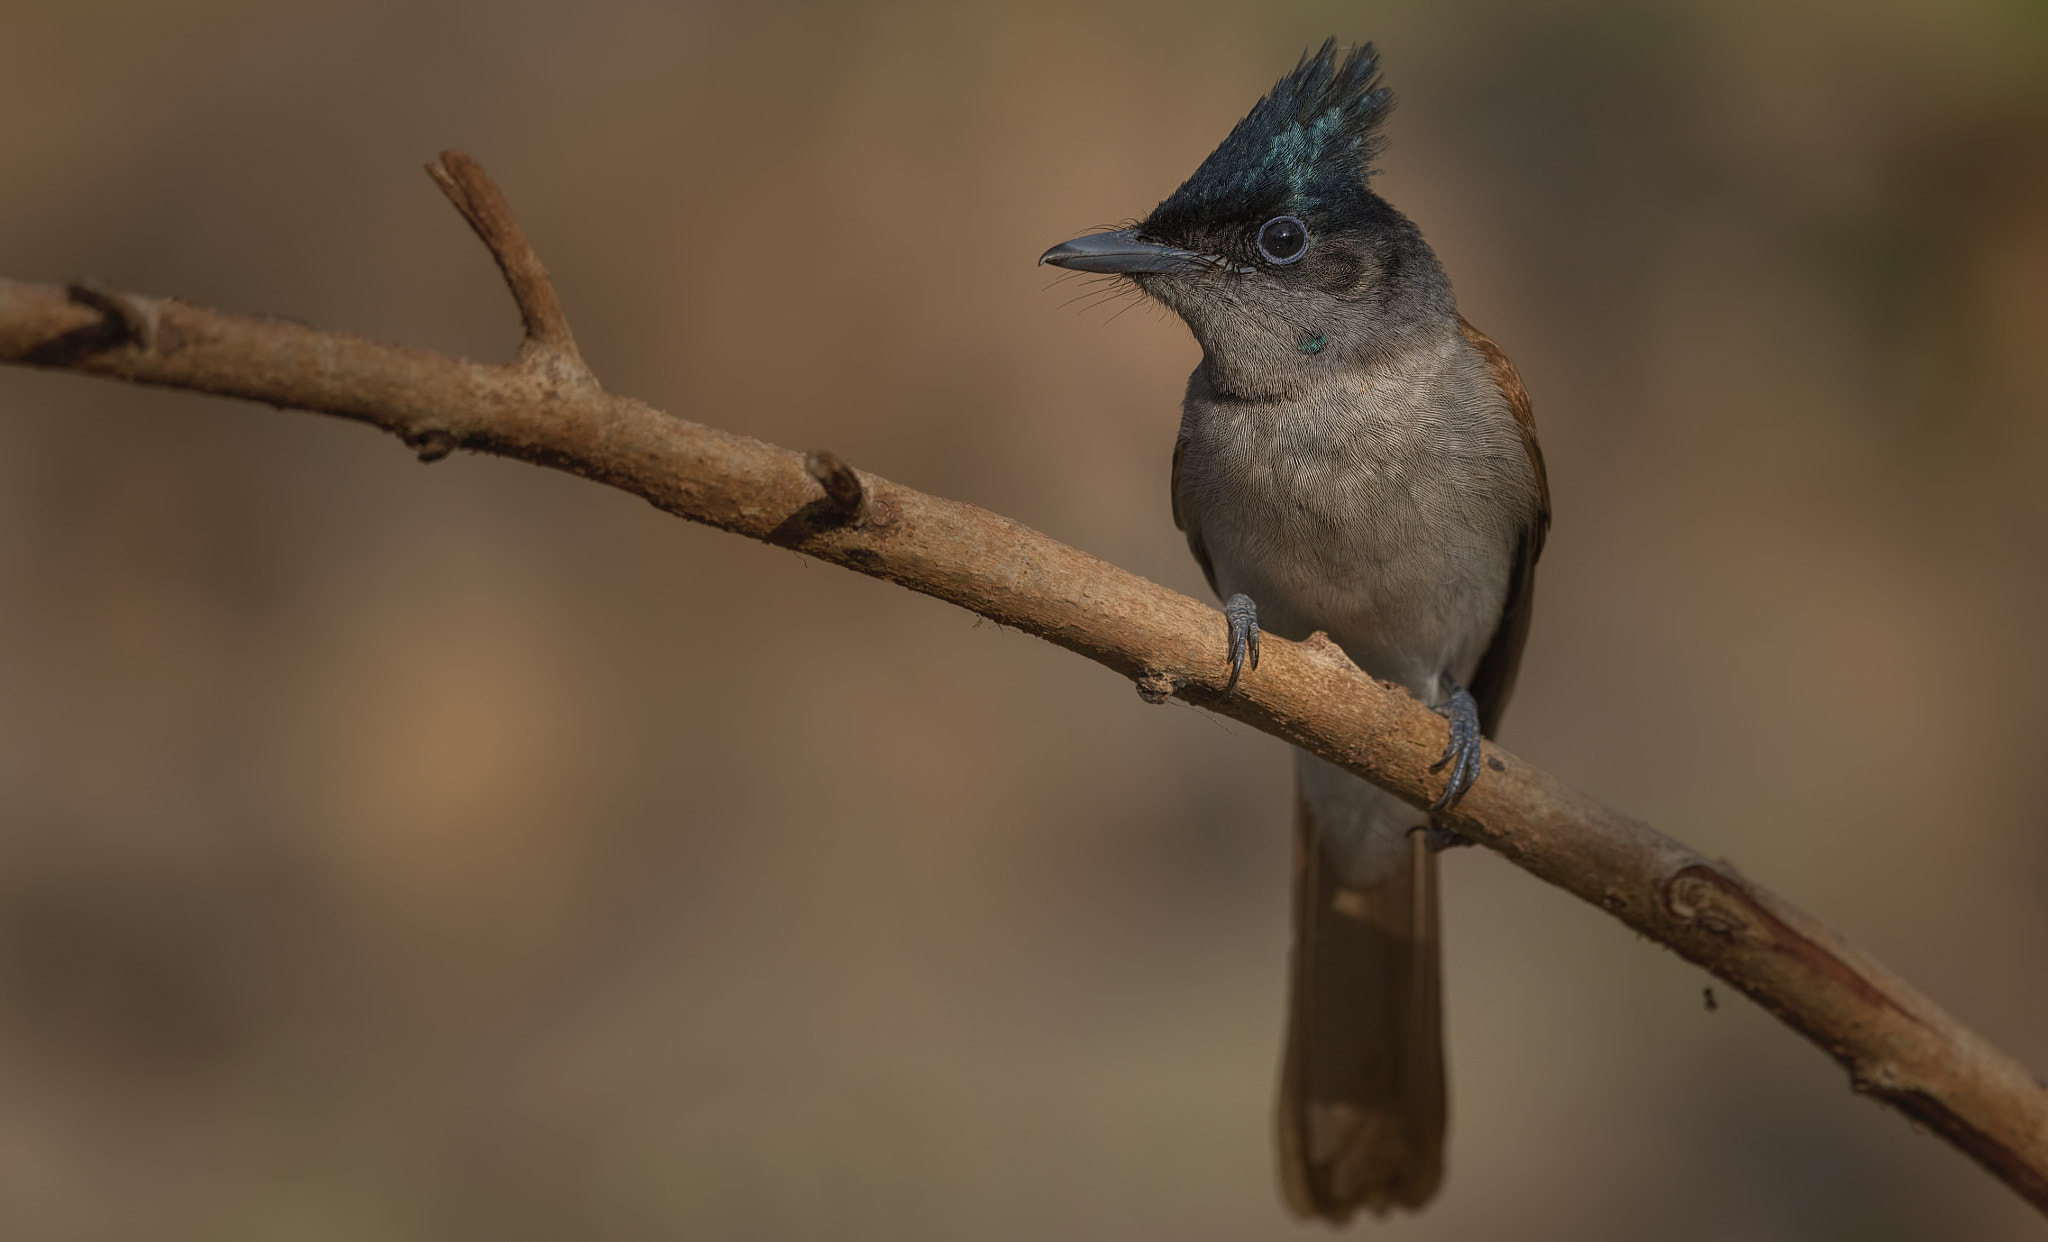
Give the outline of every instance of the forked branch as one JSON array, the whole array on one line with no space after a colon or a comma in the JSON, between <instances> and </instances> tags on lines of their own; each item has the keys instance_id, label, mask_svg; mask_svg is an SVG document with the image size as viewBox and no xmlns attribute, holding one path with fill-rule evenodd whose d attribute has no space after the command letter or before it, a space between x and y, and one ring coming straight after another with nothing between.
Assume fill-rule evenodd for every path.
<instances>
[{"instance_id":1,"label":"forked branch","mask_svg":"<svg viewBox=\"0 0 2048 1242\"><path fill-rule=\"evenodd\" d=\"M525 331L522 360L542 351L556 356L588 376L564 311L546 271L497 186L479 164L465 154L451 149L425 168L489 250L500 269L522 317Z\"/></svg>"},{"instance_id":2,"label":"forked branch","mask_svg":"<svg viewBox=\"0 0 2048 1242\"><path fill-rule=\"evenodd\" d=\"M630 492L675 515L793 549L948 601L1091 658L1133 681L1148 702L1175 696L1304 747L1425 808L1439 790L1428 768L1444 747L1446 723L1400 690L1367 677L1320 635L1298 644L1267 636L1260 669L1230 696L1220 613L997 515L862 474L827 454L803 455L687 421L603 391L584 366L548 277L496 188L477 164L452 151L429 170L498 260L526 323L526 340L514 364L489 365L282 321L239 317L81 283L68 289L0 280L0 359L222 395L358 419L396 434L428 460L461 447L570 471ZM1821 923L1737 874L1488 744L1482 777L1446 819L1459 832L1607 912L1740 989L1844 1065L1856 1090L1880 1098L1955 1144L2035 1206L2048 1213L2048 1086Z\"/></svg>"}]
</instances>

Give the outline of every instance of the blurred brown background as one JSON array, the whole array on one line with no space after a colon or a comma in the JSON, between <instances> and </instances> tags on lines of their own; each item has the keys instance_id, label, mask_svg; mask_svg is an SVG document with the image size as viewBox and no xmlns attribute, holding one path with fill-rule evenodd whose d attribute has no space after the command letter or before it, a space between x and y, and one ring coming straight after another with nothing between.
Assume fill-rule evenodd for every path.
<instances>
[{"instance_id":1,"label":"blurred brown background","mask_svg":"<svg viewBox=\"0 0 2048 1242\"><path fill-rule=\"evenodd\" d=\"M1202 586L1167 512L1166 465L1192 344L1157 311L1086 307L1032 264L1045 245L1151 208L1300 52L1327 34L1378 40L1400 99L1382 186L1439 247L1470 316L1509 348L1536 396L1559 512L1508 745L1826 917L2019 1058L2048 1071L2048 804L2042 776L2047 665L2048 10L2036 3L749 5L0 0L0 274L52 282L76 276L493 359L510 354L517 321L485 255L419 169L451 144L490 167L536 237L600 376L655 405L986 505L1186 592ZM38 1239L1287 1238L1268 1139L1283 977L1288 762L1279 743L1180 706L1150 707L1104 670L921 597L675 520L580 480L471 456L428 467L358 425L58 375L0 370L0 1236ZM1827 1059L1676 958L1478 850L1446 865L1454 1124L1447 1191L1424 1217L1379 1227L1410 1239L1988 1239L2038 1236L2039 1218L1955 1153L1853 1095Z\"/></svg>"}]
</instances>

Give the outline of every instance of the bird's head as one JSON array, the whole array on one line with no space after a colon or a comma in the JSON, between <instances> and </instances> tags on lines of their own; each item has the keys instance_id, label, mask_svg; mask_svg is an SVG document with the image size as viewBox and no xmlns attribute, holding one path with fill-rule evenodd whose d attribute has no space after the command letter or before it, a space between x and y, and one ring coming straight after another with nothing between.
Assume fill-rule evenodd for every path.
<instances>
[{"instance_id":1,"label":"bird's head","mask_svg":"<svg viewBox=\"0 0 2048 1242\"><path fill-rule=\"evenodd\" d=\"M1123 275L1183 318L1203 348L1211 379L1221 390L1249 397L1299 392L1341 360L1362 360L1398 347L1411 333L1450 322L1455 313L1442 271L1415 227L1369 188L1373 161L1384 143L1379 129L1393 102L1391 91L1378 83L1378 55L1369 43L1340 55L1332 39L1275 85L1185 183L1133 228L1085 235L1048 250L1039 262L1077 271Z\"/></svg>"}]
</instances>

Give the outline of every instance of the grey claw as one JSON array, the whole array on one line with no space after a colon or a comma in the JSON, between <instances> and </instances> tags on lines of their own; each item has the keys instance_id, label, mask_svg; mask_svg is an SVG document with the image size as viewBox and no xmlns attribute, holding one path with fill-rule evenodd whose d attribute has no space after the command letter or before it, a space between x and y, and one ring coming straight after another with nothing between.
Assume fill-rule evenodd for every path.
<instances>
[{"instance_id":1,"label":"grey claw","mask_svg":"<svg viewBox=\"0 0 2048 1242\"><path fill-rule=\"evenodd\" d=\"M1441 683L1452 692L1446 702L1434 709L1450 723L1450 734L1443 756L1428 770L1435 772L1450 767L1444 790L1430 809L1437 811L1448 809L1457 802L1476 780L1481 760L1481 733L1476 701L1450 674L1443 674Z\"/></svg>"},{"instance_id":2,"label":"grey claw","mask_svg":"<svg viewBox=\"0 0 2048 1242\"><path fill-rule=\"evenodd\" d=\"M1228 655L1231 667L1231 674L1226 687L1226 697L1233 695L1249 656L1249 667L1256 670L1259 664L1260 638L1256 606L1248 596L1241 593L1231 596L1225 603L1223 611L1228 623Z\"/></svg>"}]
</instances>

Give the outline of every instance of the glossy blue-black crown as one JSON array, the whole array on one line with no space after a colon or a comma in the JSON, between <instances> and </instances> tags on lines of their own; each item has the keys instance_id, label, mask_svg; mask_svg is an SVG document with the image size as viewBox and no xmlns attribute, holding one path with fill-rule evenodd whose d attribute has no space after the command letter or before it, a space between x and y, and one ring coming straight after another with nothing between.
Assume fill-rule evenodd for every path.
<instances>
[{"instance_id":1,"label":"glossy blue-black crown","mask_svg":"<svg viewBox=\"0 0 2048 1242\"><path fill-rule=\"evenodd\" d=\"M1339 55L1333 38L1276 84L1182 186L1156 209L1146 223L1145 233L1171 234L1188 228L1288 214L1306 217L1343 211L1366 197L1372 162L1384 144L1378 129L1394 104L1391 90L1378 84L1378 56L1370 42Z\"/></svg>"}]
</instances>

